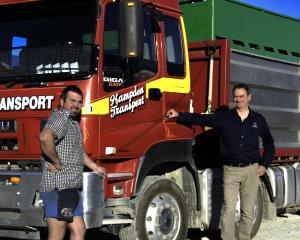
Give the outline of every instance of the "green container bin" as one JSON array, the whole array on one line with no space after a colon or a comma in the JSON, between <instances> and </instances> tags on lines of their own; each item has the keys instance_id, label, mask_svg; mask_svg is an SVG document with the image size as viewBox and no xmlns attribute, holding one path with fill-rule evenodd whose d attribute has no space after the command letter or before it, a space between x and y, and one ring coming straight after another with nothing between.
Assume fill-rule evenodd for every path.
<instances>
[{"instance_id":1,"label":"green container bin","mask_svg":"<svg viewBox=\"0 0 300 240\"><path fill-rule=\"evenodd\" d=\"M259 8L233 0L217 0L195 1L180 0L180 5L183 12L187 35L189 42L194 42L225 38L230 39L232 48L240 51L292 62L300 63L300 20Z\"/></svg>"}]
</instances>

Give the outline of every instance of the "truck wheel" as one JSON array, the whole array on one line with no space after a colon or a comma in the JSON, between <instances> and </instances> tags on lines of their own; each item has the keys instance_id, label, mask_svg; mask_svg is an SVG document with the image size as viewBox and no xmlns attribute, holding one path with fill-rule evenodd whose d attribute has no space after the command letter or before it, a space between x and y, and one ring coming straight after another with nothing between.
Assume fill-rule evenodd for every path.
<instances>
[{"instance_id":1,"label":"truck wheel","mask_svg":"<svg viewBox=\"0 0 300 240\"><path fill-rule=\"evenodd\" d=\"M133 240L137 239L142 240L154 240L158 239L179 240L186 239L188 227L188 214L187 207L184 196L180 188L172 181L166 178L152 177L147 177L136 200L136 217L133 224L122 229L119 234L120 240Z\"/></svg>"},{"instance_id":2,"label":"truck wheel","mask_svg":"<svg viewBox=\"0 0 300 240\"><path fill-rule=\"evenodd\" d=\"M254 205L254 216L253 225L251 233L251 239L256 235L258 231L262 221L263 215L263 192L261 184L260 183L258 191L257 198ZM237 204L237 213L235 217L236 221L236 230L238 229L238 223L240 219L240 199ZM236 231L236 237L238 238L238 231Z\"/></svg>"},{"instance_id":3,"label":"truck wheel","mask_svg":"<svg viewBox=\"0 0 300 240\"><path fill-rule=\"evenodd\" d=\"M262 221L263 215L263 194L261 185L259 185L258 193L257 198L255 202L254 209L255 218L254 219L253 226L251 234L251 238L253 238L257 233L260 227Z\"/></svg>"}]
</instances>

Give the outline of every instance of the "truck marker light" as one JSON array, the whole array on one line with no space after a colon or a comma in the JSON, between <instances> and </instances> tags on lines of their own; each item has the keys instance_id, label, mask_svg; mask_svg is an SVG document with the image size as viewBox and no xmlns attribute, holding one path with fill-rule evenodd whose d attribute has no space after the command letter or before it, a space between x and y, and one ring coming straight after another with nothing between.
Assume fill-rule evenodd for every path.
<instances>
[{"instance_id":1,"label":"truck marker light","mask_svg":"<svg viewBox=\"0 0 300 240\"><path fill-rule=\"evenodd\" d=\"M21 178L16 176L12 177L9 178L11 179L7 180L11 183L15 184L19 184L21 182Z\"/></svg>"},{"instance_id":2,"label":"truck marker light","mask_svg":"<svg viewBox=\"0 0 300 240\"><path fill-rule=\"evenodd\" d=\"M128 52L128 56L133 56L131 57L136 56L136 52Z\"/></svg>"},{"instance_id":3,"label":"truck marker light","mask_svg":"<svg viewBox=\"0 0 300 240\"><path fill-rule=\"evenodd\" d=\"M124 191L123 190L123 186L118 184L116 184L115 186L114 184L113 190L113 194L118 195L122 195Z\"/></svg>"},{"instance_id":4,"label":"truck marker light","mask_svg":"<svg viewBox=\"0 0 300 240\"><path fill-rule=\"evenodd\" d=\"M105 154L107 155L111 155L116 154L116 147L106 147L105 150Z\"/></svg>"}]
</instances>

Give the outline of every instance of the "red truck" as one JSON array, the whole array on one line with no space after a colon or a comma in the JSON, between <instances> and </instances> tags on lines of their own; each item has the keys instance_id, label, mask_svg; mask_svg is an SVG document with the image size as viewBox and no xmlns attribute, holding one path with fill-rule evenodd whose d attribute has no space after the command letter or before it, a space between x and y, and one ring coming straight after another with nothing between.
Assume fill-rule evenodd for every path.
<instances>
[{"instance_id":1,"label":"red truck","mask_svg":"<svg viewBox=\"0 0 300 240\"><path fill-rule=\"evenodd\" d=\"M218 229L222 207L222 177L221 164L218 159L217 133L213 129L185 127L165 118L166 111L171 108L188 112L211 112L223 105L230 106L230 94L232 85L240 82L249 84L253 90L252 108L263 113L269 123L276 142L276 156L267 174L262 180L255 207L255 217L252 237L258 232L262 218L275 219L277 210L297 207L300 203L300 141L299 108L300 75L299 20L276 14L232 0L182 1L171 0L77 0L44 1L40 0L0 0L0 153L0 227L2 236L33 239L39 237L38 231L46 226L39 191L41 172L39 134L52 110L57 106L62 89L69 85L76 85L84 91L84 103L81 122L86 152L100 165L107 169L107 178L85 171L83 191L85 221L88 228L99 228L119 236L121 240L146 239L185 239L189 228L208 229ZM239 219L239 209L237 204L237 226Z\"/></svg>"}]
</instances>

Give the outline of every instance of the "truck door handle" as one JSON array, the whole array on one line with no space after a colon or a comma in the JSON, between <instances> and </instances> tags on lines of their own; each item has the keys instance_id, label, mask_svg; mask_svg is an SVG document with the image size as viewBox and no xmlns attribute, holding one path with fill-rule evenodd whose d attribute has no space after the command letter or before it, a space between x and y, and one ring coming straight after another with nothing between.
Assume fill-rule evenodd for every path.
<instances>
[{"instance_id":1,"label":"truck door handle","mask_svg":"<svg viewBox=\"0 0 300 240\"><path fill-rule=\"evenodd\" d=\"M160 100L160 99L162 96L161 90L158 88L150 88L148 91L148 95L150 100L154 100L155 101Z\"/></svg>"}]
</instances>

